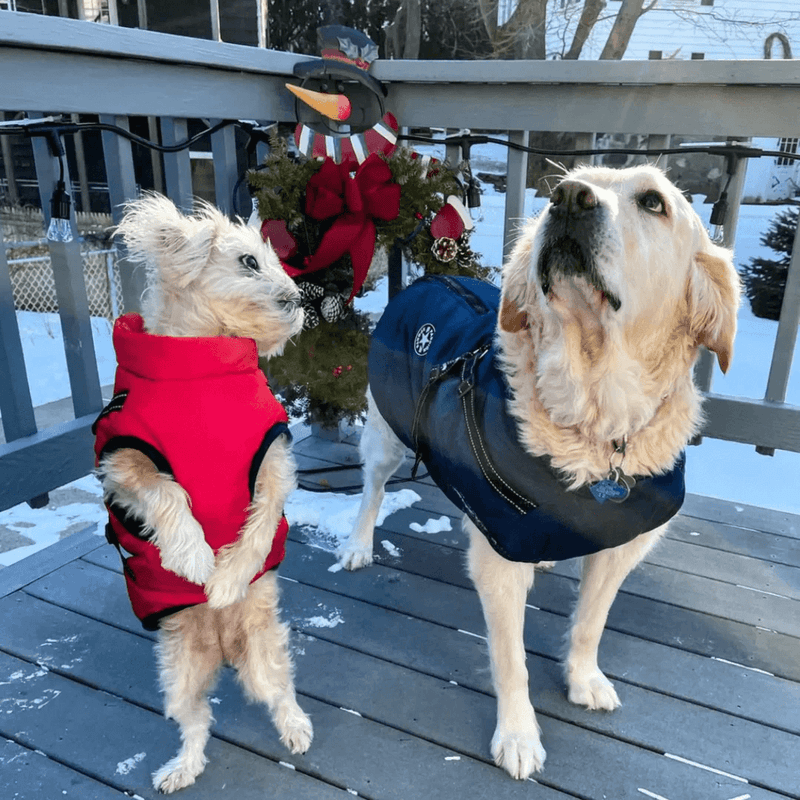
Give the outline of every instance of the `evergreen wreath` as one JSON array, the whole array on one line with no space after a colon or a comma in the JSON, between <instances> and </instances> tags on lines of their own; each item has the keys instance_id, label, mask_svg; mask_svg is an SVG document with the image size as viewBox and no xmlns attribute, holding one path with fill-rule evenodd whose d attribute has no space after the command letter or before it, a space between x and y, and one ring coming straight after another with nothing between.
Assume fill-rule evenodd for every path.
<instances>
[{"instance_id":1,"label":"evergreen wreath","mask_svg":"<svg viewBox=\"0 0 800 800\"><path fill-rule=\"evenodd\" d=\"M369 316L357 310L348 301L356 283L352 259L348 251L324 269L304 274L304 266L312 255L318 253L325 234L336 224L336 219L318 219L307 212L309 183L323 169L324 161L307 159L290 152L286 141L274 135L271 140L271 150L262 166L247 173L252 194L257 199L263 238L269 238L287 269L301 289L306 317L304 330L287 345L283 354L265 363L272 385L281 396L289 414L326 427L335 427L341 419L352 423L366 411L367 363L370 332ZM452 239L435 239L429 226L450 195L463 196L463 187L451 169L446 165L400 147L388 158L380 157L390 170L392 183L399 185L399 213L392 219L373 218L375 234L375 252L360 294L385 273L386 256L393 247L401 248L416 275L442 273L489 278L493 270L482 266L469 245L469 230Z\"/></svg>"}]
</instances>

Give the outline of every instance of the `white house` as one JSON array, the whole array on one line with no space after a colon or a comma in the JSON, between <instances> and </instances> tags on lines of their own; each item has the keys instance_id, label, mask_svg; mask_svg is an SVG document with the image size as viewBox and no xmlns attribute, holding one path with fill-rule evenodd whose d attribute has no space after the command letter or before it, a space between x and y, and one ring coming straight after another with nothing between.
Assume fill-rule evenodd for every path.
<instances>
[{"instance_id":1,"label":"white house","mask_svg":"<svg viewBox=\"0 0 800 800\"><path fill-rule=\"evenodd\" d=\"M800 55L800 4L795 0L657 0L656 5L638 20L625 54L624 59L742 59L783 58L790 54ZM551 57L558 58L563 50L563 41L570 41L583 4L582 0L551 0L551 30L548 42ZM623 0L606 0L606 6L588 40L581 57L589 59L598 58ZM769 40L769 56L765 55L765 46Z\"/></svg>"},{"instance_id":2,"label":"white house","mask_svg":"<svg viewBox=\"0 0 800 800\"><path fill-rule=\"evenodd\" d=\"M800 58L800 0L657 0L656 5L638 20L624 56L625 60L671 59L690 60L727 59ZM749 160L744 195L745 202L779 202L800 194L800 162L780 157L763 158ZM583 0L550 0L547 41L549 58L560 59L570 45L583 5ZM623 0L606 0L606 6L584 46L581 59L598 59ZM765 150L797 153L798 138L755 139L753 145ZM516 4L516 0L504 0L506 15Z\"/></svg>"}]
</instances>

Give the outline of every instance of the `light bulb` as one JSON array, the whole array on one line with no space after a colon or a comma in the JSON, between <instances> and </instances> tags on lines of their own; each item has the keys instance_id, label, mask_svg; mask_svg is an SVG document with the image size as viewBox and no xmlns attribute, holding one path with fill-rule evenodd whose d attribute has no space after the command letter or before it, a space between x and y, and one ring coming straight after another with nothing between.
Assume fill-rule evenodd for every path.
<instances>
[{"instance_id":1,"label":"light bulb","mask_svg":"<svg viewBox=\"0 0 800 800\"><path fill-rule=\"evenodd\" d=\"M46 235L47 240L55 242L69 242L73 240L73 233L70 218L70 198L66 191L64 182L59 179L51 199L51 218Z\"/></svg>"},{"instance_id":2,"label":"light bulb","mask_svg":"<svg viewBox=\"0 0 800 800\"><path fill-rule=\"evenodd\" d=\"M63 219L52 217L47 232L46 237L49 241L58 242L69 242L73 240L73 236L72 227L69 219Z\"/></svg>"}]
</instances>

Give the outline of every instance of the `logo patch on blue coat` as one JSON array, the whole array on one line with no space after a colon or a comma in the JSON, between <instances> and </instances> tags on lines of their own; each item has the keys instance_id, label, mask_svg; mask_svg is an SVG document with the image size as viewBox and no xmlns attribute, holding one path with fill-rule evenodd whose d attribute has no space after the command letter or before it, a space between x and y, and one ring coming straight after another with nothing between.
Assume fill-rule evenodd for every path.
<instances>
[{"instance_id":1,"label":"logo patch on blue coat","mask_svg":"<svg viewBox=\"0 0 800 800\"><path fill-rule=\"evenodd\" d=\"M427 353L431 346L435 332L435 328L431 323L426 323L420 327L415 336L414 341L414 350L417 355L421 357Z\"/></svg>"}]
</instances>

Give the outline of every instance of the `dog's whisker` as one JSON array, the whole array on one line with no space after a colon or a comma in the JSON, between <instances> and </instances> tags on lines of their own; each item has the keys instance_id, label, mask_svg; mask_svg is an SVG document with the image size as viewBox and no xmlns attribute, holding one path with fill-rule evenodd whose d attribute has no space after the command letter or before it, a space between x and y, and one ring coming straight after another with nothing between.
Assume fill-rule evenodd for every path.
<instances>
[{"instance_id":1,"label":"dog's whisker","mask_svg":"<svg viewBox=\"0 0 800 800\"><path fill-rule=\"evenodd\" d=\"M569 169L562 163L554 161L549 158L546 158L545 161L549 164L555 168L560 171L560 174L565 174L569 172Z\"/></svg>"}]
</instances>

